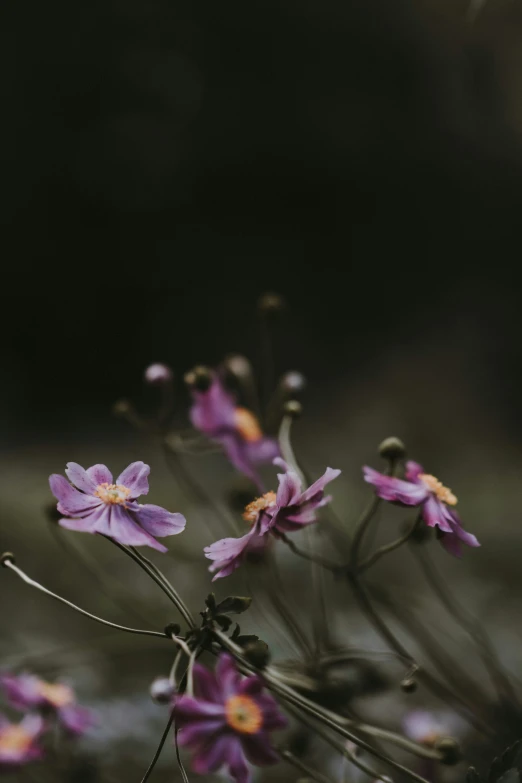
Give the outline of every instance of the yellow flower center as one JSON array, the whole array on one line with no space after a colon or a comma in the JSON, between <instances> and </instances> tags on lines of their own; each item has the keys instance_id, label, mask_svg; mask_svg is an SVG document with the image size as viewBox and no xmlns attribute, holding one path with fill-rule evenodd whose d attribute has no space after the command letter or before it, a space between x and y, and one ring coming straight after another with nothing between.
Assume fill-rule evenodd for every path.
<instances>
[{"instance_id":1,"label":"yellow flower center","mask_svg":"<svg viewBox=\"0 0 522 783\"><path fill-rule=\"evenodd\" d=\"M256 499L246 506L243 517L247 522L253 523L257 520L259 513L267 508L275 506L276 500L276 493L272 491L269 491L262 496Z\"/></svg>"},{"instance_id":2,"label":"yellow flower center","mask_svg":"<svg viewBox=\"0 0 522 783\"><path fill-rule=\"evenodd\" d=\"M246 442L255 442L261 439L262 435L263 434L258 420L254 414L246 408L239 407L235 409L234 417L234 421L236 429Z\"/></svg>"},{"instance_id":3,"label":"yellow flower center","mask_svg":"<svg viewBox=\"0 0 522 783\"><path fill-rule=\"evenodd\" d=\"M419 474L419 477L427 487L431 491L436 495L439 500L449 505L457 505L457 498L450 489L446 487L434 476L430 474Z\"/></svg>"},{"instance_id":4,"label":"yellow flower center","mask_svg":"<svg viewBox=\"0 0 522 783\"><path fill-rule=\"evenodd\" d=\"M105 504L117 504L125 506L128 498L131 492L131 490L122 485L104 483L98 485L94 495L102 500Z\"/></svg>"},{"instance_id":5,"label":"yellow flower center","mask_svg":"<svg viewBox=\"0 0 522 783\"><path fill-rule=\"evenodd\" d=\"M71 703L74 701L74 695L72 689L65 685L61 684L50 684L42 681L39 685L39 694L57 709Z\"/></svg>"},{"instance_id":6,"label":"yellow flower center","mask_svg":"<svg viewBox=\"0 0 522 783\"><path fill-rule=\"evenodd\" d=\"M9 753L22 753L30 747L32 742L32 738L22 726L12 725L0 731L0 753L4 752Z\"/></svg>"},{"instance_id":7,"label":"yellow flower center","mask_svg":"<svg viewBox=\"0 0 522 783\"><path fill-rule=\"evenodd\" d=\"M258 732L262 726L263 720L262 712L256 702L248 696L242 695L237 695L228 699L225 705L225 714L226 720L229 726L239 733L254 734Z\"/></svg>"}]
</instances>

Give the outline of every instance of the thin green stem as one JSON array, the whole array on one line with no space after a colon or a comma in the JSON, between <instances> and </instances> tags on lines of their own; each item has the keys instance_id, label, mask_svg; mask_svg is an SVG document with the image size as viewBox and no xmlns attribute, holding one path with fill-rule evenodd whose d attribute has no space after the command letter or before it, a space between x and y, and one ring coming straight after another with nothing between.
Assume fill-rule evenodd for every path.
<instances>
[{"instance_id":1,"label":"thin green stem","mask_svg":"<svg viewBox=\"0 0 522 783\"><path fill-rule=\"evenodd\" d=\"M158 746L153 758L142 779L141 783L147 783L158 760L161 754L163 748L174 722L174 710L170 716L164 731L162 735Z\"/></svg>"},{"instance_id":2,"label":"thin green stem","mask_svg":"<svg viewBox=\"0 0 522 783\"><path fill-rule=\"evenodd\" d=\"M339 573L343 570L343 566L320 556L311 554L300 548L285 534L278 532L275 536L288 546L290 550L300 557L307 560L335 573Z\"/></svg>"},{"instance_id":3,"label":"thin green stem","mask_svg":"<svg viewBox=\"0 0 522 783\"><path fill-rule=\"evenodd\" d=\"M3 562L3 566L13 571L27 584L33 587L57 601L66 605L81 614L103 625L122 631L139 635L144 635L158 637L163 639L168 638L164 633L154 631L135 629L119 625L103 619L96 616L79 607L66 599L54 593L32 579L14 564L12 560L6 559Z\"/></svg>"},{"instance_id":4,"label":"thin green stem","mask_svg":"<svg viewBox=\"0 0 522 783\"><path fill-rule=\"evenodd\" d=\"M142 555L133 547L126 547L113 539L105 537L110 541L140 566L160 588L175 605L191 629L196 627L195 622L188 609L173 587L159 569L149 560Z\"/></svg>"},{"instance_id":5,"label":"thin green stem","mask_svg":"<svg viewBox=\"0 0 522 783\"><path fill-rule=\"evenodd\" d=\"M314 781L317 783L332 783L331 779L325 776L307 765L295 756L291 751L284 749L276 749L282 759L301 772L305 774L308 780Z\"/></svg>"},{"instance_id":6,"label":"thin green stem","mask_svg":"<svg viewBox=\"0 0 522 783\"><path fill-rule=\"evenodd\" d=\"M365 571L377 562L380 558L397 549L407 542L415 532L420 522L420 518L418 515L412 524L405 533L405 534L393 541L387 544L382 546L378 549L365 560L358 565L358 572L361 573Z\"/></svg>"}]
</instances>

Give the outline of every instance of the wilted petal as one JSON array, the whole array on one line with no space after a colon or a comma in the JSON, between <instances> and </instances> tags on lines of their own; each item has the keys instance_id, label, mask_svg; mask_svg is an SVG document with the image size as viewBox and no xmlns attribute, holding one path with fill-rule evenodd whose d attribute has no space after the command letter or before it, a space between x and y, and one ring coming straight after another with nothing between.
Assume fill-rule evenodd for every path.
<instances>
[{"instance_id":1,"label":"wilted petal","mask_svg":"<svg viewBox=\"0 0 522 783\"><path fill-rule=\"evenodd\" d=\"M49 477L50 490L59 502L61 513L65 513L73 516L93 509L100 505L100 499L82 493L76 489L66 480L64 476L58 474L54 474Z\"/></svg>"},{"instance_id":2,"label":"wilted petal","mask_svg":"<svg viewBox=\"0 0 522 783\"><path fill-rule=\"evenodd\" d=\"M129 466L117 477L116 484L126 486L131 492L130 497L134 499L141 495L145 495L149 493L148 477L150 470L150 466L140 461L129 464Z\"/></svg>"},{"instance_id":3,"label":"wilted petal","mask_svg":"<svg viewBox=\"0 0 522 783\"><path fill-rule=\"evenodd\" d=\"M67 463L65 472L70 481L79 489L89 495L93 495L96 490L97 485L94 482L92 478L82 466L74 462Z\"/></svg>"},{"instance_id":4,"label":"wilted petal","mask_svg":"<svg viewBox=\"0 0 522 783\"><path fill-rule=\"evenodd\" d=\"M159 506L151 504L139 505L137 512L136 510L134 513L141 527L153 536L164 537L179 534L184 530L186 523L185 517L179 513L171 513Z\"/></svg>"},{"instance_id":5,"label":"wilted petal","mask_svg":"<svg viewBox=\"0 0 522 783\"><path fill-rule=\"evenodd\" d=\"M420 505L428 497L429 493L428 489L421 484L412 483L393 477L385 475L369 467L365 466L363 469L365 481L375 486L377 494L380 498L388 501L400 503L405 505L414 506Z\"/></svg>"},{"instance_id":6,"label":"wilted petal","mask_svg":"<svg viewBox=\"0 0 522 783\"><path fill-rule=\"evenodd\" d=\"M88 475L97 486L104 483L111 484L113 483L113 477L111 472L105 465L101 464L96 464L96 465L89 467L86 471Z\"/></svg>"}]
</instances>

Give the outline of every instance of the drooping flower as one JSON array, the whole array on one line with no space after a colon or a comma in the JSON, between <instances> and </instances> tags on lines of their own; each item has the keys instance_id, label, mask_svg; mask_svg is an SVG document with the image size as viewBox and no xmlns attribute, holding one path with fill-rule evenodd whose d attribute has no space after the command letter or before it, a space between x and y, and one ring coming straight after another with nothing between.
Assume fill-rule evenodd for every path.
<instances>
[{"instance_id":1,"label":"drooping flower","mask_svg":"<svg viewBox=\"0 0 522 783\"><path fill-rule=\"evenodd\" d=\"M252 480L261 488L261 482L255 465L269 462L279 455L279 447L276 439L264 435L257 417L247 408L239 406L234 395L225 388L217 373L209 371L208 382L205 389L191 385L193 404L190 411L190 419L195 428L222 446L230 462L241 472Z\"/></svg>"},{"instance_id":2,"label":"drooping flower","mask_svg":"<svg viewBox=\"0 0 522 783\"><path fill-rule=\"evenodd\" d=\"M141 461L130 464L113 483L113 475L105 465L98 464L86 469L73 462L67 464L66 474L71 483L58 473L50 476L50 487L58 502L57 509L65 517L59 520L61 527L82 532L103 534L123 545L136 546L148 546L164 553L168 550L154 538L179 534L185 528L186 520L181 513L171 513L158 505L137 503L136 498L149 492L148 477L151 468Z\"/></svg>"},{"instance_id":3,"label":"drooping flower","mask_svg":"<svg viewBox=\"0 0 522 783\"><path fill-rule=\"evenodd\" d=\"M81 735L94 723L94 717L91 711L77 704L74 690L69 686L62 683L49 683L29 673L19 675L5 674L0 677L0 682L5 692L8 702L16 709L23 711L41 710L44 714L53 713L65 730L74 735Z\"/></svg>"},{"instance_id":4,"label":"drooping flower","mask_svg":"<svg viewBox=\"0 0 522 783\"><path fill-rule=\"evenodd\" d=\"M363 468L365 481L375 486L377 495L384 500L404 506L417 506L421 508L422 519L430 527L437 527L441 535L441 543L450 554L461 558L462 553L461 544L476 547L480 546L476 537L463 529L457 512L453 508L457 503L457 497L433 475L425 473L422 465L409 460L406 464L405 480L383 474L367 466Z\"/></svg>"},{"instance_id":5,"label":"drooping flower","mask_svg":"<svg viewBox=\"0 0 522 783\"><path fill-rule=\"evenodd\" d=\"M205 548L204 552L207 558L214 561L209 570L216 573L214 580L229 575L242 563L249 550L255 546L261 546L268 533L276 536L281 533L295 532L317 520L316 510L330 502L332 496L325 496L324 490L326 485L340 474L340 470L327 468L323 476L303 491L301 479L281 458L275 458L274 463L283 469L284 473L278 474L279 486L277 493L269 492L255 500L245 508L244 519L252 524L251 530L241 538L225 538Z\"/></svg>"},{"instance_id":6,"label":"drooping flower","mask_svg":"<svg viewBox=\"0 0 522 783\"><path fill-rule=\"evenodd\" d=\"M192 767L197 774L209 774L226 766L229 774L236 783L248 783L250 775L246 759L257 767L276 763L280 759L270 744L270 732L287 726L287 721L273 698L263 690L263 681L257 676L241 677L231 656L225 653L220 656L214 673L196 663L193 670L195 697L186 695L176 698L174 712L177 725L180 729L178 737L179 744L187 747L193 752Z\"/></svg>"},{"instance_id":7,"label":"drooping flower","mask_svg":"<svg viewBox=\"0 0 522 783\"><path fill-rule=\"evenodd\" d=\"M44 722L41 716L33 714L26 716L19 724L11 723L0 715L0 770L24 765L32 761L40 760L43 756L43 750L39 743L39 739L44 729Z\"/></svg>"}]
</instances>

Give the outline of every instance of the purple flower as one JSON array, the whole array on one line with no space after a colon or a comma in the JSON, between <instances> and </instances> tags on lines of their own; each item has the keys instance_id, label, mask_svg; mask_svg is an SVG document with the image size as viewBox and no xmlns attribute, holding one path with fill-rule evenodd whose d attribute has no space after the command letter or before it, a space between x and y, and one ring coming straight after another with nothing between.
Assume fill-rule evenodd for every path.
<instances>
[{"instance_id":1,"label":"purple flower","mask_svg":"<svg viewBox=\"0 0 522 783\"><path fill-rule=\"evenodd\" d=\"M159 385L172 382L173 376L172 370L167 365L160 363L155 363L150 365L146 368L144 376L146 381L147 382L153 385Z\"/></svg>"},{"instance_id":2,"label":"purple flower","mask_svg":"<svg viewBox=\"0 0 522 783\"><path fill-rule=\"evenodd\" d=\"M229 775L238 783L248 783L250 776L246 759L258 767L277 763L279 757L271 746L269 735L272 731L284 728L287 722L274 699L264 691L262 680L256 676L242 678L238 672L231 656L222 653L217 664L215 673L196 663L193 670L195 697L185 695L178 698L175 703L175 718L180 731L178 737L179 744L190 748L193 752L192 767L197 774L208 774L227 766Z\"/></svg>"},{"instance_id":3,"label":"purple flower","mask_svg":"<svg viewBox=\"0 0 522 783\"><path fill-rule=\"evenodd\" d=\"M28 715L18 724L11 723L4 718L0 716L0 770L24 765L43 757L43 750L38 742L44 728L44 721L40 715Z\"/></svg>"},{"instance_id":4,"label":"purple flower","mask_svg":"<svg viewBox=\"0 0 522 783\"><path fill-rule=\"evenodd\" d=\"M277 440L264 435L258 420L254 414L246 408L238 406L234 395L226 390L217 374L212 372L209 387L203 390L192 386L191 391L193 402L190 412L190 419L196 429L221 444L230 462L241 472L252 480L261 488L262 486L255 465L268 462L280 454Z\"/></svg>"},{"instance_id":5,"label":"purple flower","mask_svg":"<svg viewBox=\"0 0 522 783\"><path fill-rule=\"evenodd\" d=\"M461 543L474 547L480 546L476 537L463 529L457 512L452 508L457 502L456 496L433 475L425 473L421 465L409 460L406 464L405 480L383 474L367 466L363 468L365 481L375 486L378 496L383 499L404 506L420 506L423 520L430 527L437 527L441 534L441 543L451 555L462 557Z\"/></svg>"},{"instance_id":6,"label":"purple flower","mask_svg":"<svg viewBox=\"0 0 522 783\"><path fill-rule=\"evenodd\" d=\"M403 725L404 731L407 736L415 741L425 745L431 747L442 737L462 735L466 728L465 722L457 715L448 711L429 711L420 709L416 709L408 712L403 719Z\"/></svg>"},{"instance_id":7,"label":"purple flower","mask_svg":"<svg viewBox=\"0 0 522 783\"><path fill-rule=\"evenodd\" d=\"M175 535L183 531L186 521L183 515L169 512L163 508L152 504L143 505L136 502L136 498L149 492L148 477L151 468L143 462L133 462L120 474L114 484L112 475L105 465L97 464L86 470L75 462L67 463L66 474L73 486L62 476L56 473L50 476L50 489L58 500L57 510L66 517L59 520L59 524L64 528L83 532L103 534L123 545L136 546L146 545L164 553L168 550L154 538Z\"/></svg>"},{"instance_id":8,"label":"purple flower","mask_svg":"<svg viewBox=\"0 0 522 783\"><path fill-rule=\"evenodd\" d=\"M4 689L7 698L11 706L22 711L38 710L54 713L62 726L70 733L76 735L81 735L93 724L94 720L91 711L77 705L75 694L72 688L62 683L48 683L31 674L12 675L8 674L0 676L0 682Z\"/></svg>"},{"instance_id":9,"label":"purple flower","mask_svg":"<svg viewBox=\"0 0 522 783\"><path fill-rule=\"evenodd\" d=\"M277 537L278 533L295 532L317 520L316 510L330 502L332 496L325 496L324 491L325 486L340 474L340 470L327 468L323 476L303 492L300 477L280 458L275 458L274 463L283 469L284 473L278 474L279 486L277 493L269 492L255 500L245 508L244 519L252 524L252 529L240 539L228 538L216 542L204 550L206 557L214 562L208 570L218 572L213 580L229 575L242 563L245 557L252 548L262 546L267 534L271 533Z\"/></svg>"}]
</instances>

